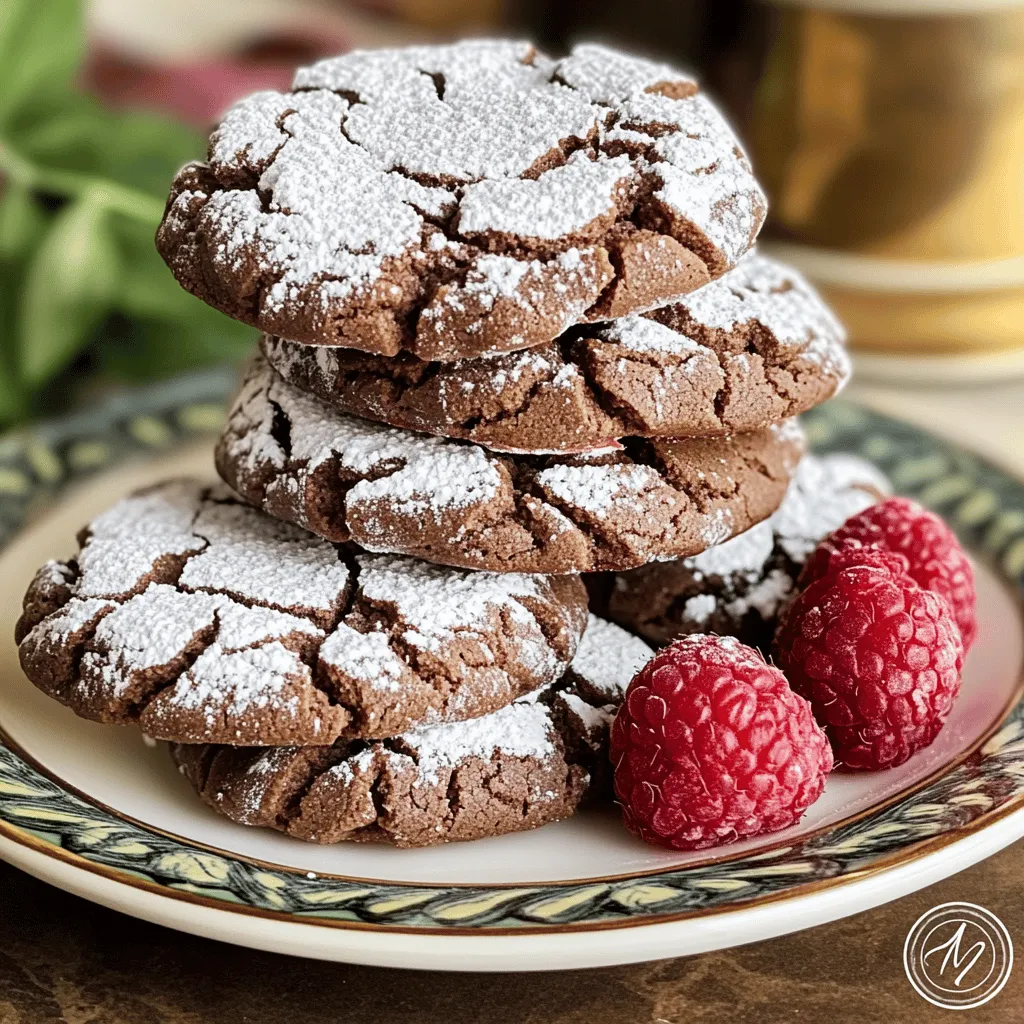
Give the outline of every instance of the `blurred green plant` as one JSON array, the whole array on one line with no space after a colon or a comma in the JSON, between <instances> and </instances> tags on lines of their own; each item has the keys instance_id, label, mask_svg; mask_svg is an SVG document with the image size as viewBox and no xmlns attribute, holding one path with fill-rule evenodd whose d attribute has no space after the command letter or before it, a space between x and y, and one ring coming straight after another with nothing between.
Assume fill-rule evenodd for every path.
<instances>
[{"instance_id":1,"label":"blurred green plant","mask_svg":"<svg viewBox=\"0 0 1024 1024\"><path fill-rule=\"evenodd\" d=\"M165 375L204 363L239 358L251 345L255 333L212 309L179 288L157 253L153 241L172 176L182 164L203 154L206 140L191 130L158 114L109 112L77 88L76 79L84 54L85 36L80 0L0 0L0 427L53 408L82 374L99 373L139 380Z\"/></svg>"}]
</instances>

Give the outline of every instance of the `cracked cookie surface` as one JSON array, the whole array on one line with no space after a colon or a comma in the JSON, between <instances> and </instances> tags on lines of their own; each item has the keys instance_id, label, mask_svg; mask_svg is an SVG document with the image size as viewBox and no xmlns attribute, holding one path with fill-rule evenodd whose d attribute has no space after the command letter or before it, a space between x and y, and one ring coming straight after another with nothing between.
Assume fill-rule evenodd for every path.
<instances>
[{"instance_id":1,"label":"cracked cookie surface","mask_svg":"<svg viewBox=\"0 0 1024 1024\"><path fill-rule=\"evenodd\" d=\"M756 429L804 412L836 394L851 372L842 327L804 278L794 270L756 253L745 256L734 270L672 305L589 328L574 328L553 343L497 356L446 363L426 362L408 354L388 358L337 347L313 346L265 335L260 345L268 361L285 379L347 413L405 428L468 440L500 450L528 453L586 450L625 436L656 437L714 436Z\"/></svg>"},{"instance_id":2,"label":"cracked cookie surface","mask_svg":"<svg viewBox=\"0 0 1024 1024\"><path fill-rule=\"evenodd\" d=\"M214 454L221 477L250 503L334 541L354 541L365 549L414 555L438 563L503 572L575 573L588 570L633 568L653 560L693 555L754 525L777 509L804 447L803 436L795 420L734 437L639 441L579 456L541 457L500 455L472 444L404 431L345 415L283 381L261 358L251 365Z\"/></svg>"},{"instance_id":3,"label":"cracked cookie surface","mask_svg":"<svg viewBox=\"0 0 1024 1024\"><path fill-rule=\"evenodd\" d=\"M299 839L319 843L377 840L408 847L494 836L533 828L571 815L584 798L609 795L608 729L629 681L653 653L645 643L616 626L592 616L576 656L565 676L550 688L529 695L492 714L471 721L419 729L391 739L364 744L340 741L329 747L253 749L206 745L174 745L171 753L183 775L210 806L240 824L275 828Z\"/></svg>"},{"instance_id":4,"label":"cracked cookie surface","mask_svg":"<svg viewBox=\"0 0 1024 1024\"><path fill-rule=\"evenodd\" d=\"M567 58L553 61L524 42L476 40L450 45L356 52L298 70L290 93L258 92L232 107L211 137L207 162L187 165L175 179L157 238L158 249L183 287L236 319L294 340L392 355L406 349L424 360L448 360L530 347L550 341L575 322L615 317L664 303L726 272L753 245L767 206L736 138L694 81L674 69L597 46L577 46Z\"/></svg>"},{"instance_id":5,"label":"cracked cookie surface","mask_svg":"<svg viewBox=\"0 0 1024 1024\"><path fill-rule=\"evenodd\" d=\"M873 465L855 455L837 454L818 457L808 455L802 460L782 504L773 516L742 534L691 558L645 566L629 572L587 579L595 609L655 644L666 644L683 635L706 632L735 636L749 645L769 648L779 612L795 591L795 582L806 559L821 539L839 527L850 516L884 498L890 491L889 481Z\"/></svg>"},{"instance_id":6,"label":"cracked cookie surface","mask_svg":"<svg viewBox=\"0 0 1024 1024\"><path fill-rule=\"evenodd\" d=\"M138 725L158 739L252 745L323 744L340 737L387 737L424 723L456 721L487 714L560 677L573 657L586 623L586 593L578 578L461 572L408 558L345 550L240 502L222 486L177 479L125 498L82 530L79 554L67 562L50 562L38 572L27 593L16 637L23 669L35 684L85 718Z\"/></svg>"}]
</instances>

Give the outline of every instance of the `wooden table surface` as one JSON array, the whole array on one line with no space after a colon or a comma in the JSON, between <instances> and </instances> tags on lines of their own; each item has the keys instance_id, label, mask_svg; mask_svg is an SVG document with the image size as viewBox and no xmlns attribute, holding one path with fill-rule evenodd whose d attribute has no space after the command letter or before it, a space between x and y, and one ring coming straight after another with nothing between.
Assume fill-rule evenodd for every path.
<instances>
[{"instance_id":1,"label":"wooden table surface","mask_svg":"<svg viewBox=\"0 0 1024 1024\"><path fill-rule=\"evenodd\" d=\"M882 1024L948 1022L952 1015L925 1002L910 987L902 967L902 947L909 928L929 907L955 900L979 903L1000 917L1020 946L1024 941L1024 901L1020 898L1024 861L1024 840L994 857L943 882L882 907L794 935L712 954L615 968L534 975L512 973L488 976L395 971L307 961L247 950L187 936L118 915L58 891L0 863L0 1024L123 1024L299 1024L331 1022L438 1024L728 1024L741 1021ZM947 434L1024 474L1024 384L934 393L864 386L851 389L851 397ZM1020 963L1003 991L989 1003L964 1015L971 1024L1024 1021L1024 963Z\"/></svg>"}]
</instances>

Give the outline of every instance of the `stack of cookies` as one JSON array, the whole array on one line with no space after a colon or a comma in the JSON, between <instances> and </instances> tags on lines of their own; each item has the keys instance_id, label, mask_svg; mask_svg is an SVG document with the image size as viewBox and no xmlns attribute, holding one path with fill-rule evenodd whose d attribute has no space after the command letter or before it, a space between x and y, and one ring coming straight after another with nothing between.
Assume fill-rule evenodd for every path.
<instances>
[{"instance_id":1,"label":"stack of cookies","mask_svg":"<svg viewBox=\"0 0 1024 1024\"><path fill-rule=\"evenodd\" d=\"M799 274L753 251L766 203L734 136L695 82L671 68L589 45L556 62L524 43L476 41L447 46L355 53L299 70L290 93L260 92L231 108L211 138L208 162L186 166L176 178L156 244L182 286L222 311L265 332L215 451L222 485L175 480L129 497L84 529L76 557L44 566L32 584L18 630L23 666L33 682L88 719L139 724L148 736L169 741L180 770L204 800L232 819L318 842L381 838L406 847L511 832L559 819L608 791L607 730L626 685L656 644L693 630L765 631L812 543L885 488L861 463L807 461L796 415L831 397L848 375L841 328Z\"/></svg>"}]
</instances>

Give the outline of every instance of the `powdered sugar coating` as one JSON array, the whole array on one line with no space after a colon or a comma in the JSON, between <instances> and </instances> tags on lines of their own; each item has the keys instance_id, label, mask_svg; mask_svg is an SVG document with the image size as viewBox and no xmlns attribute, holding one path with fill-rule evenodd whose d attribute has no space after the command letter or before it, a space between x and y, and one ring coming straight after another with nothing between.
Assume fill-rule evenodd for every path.
<instances>
[{"instance_id":1,"label":"powdered sugar coating","mask_svg":"<svg viewBox=\"0 0 1024 1024\"><path fill-rule=\"evenodd\" d=\"M841 453L821 456L808 455L801 459L783 501L776 512L767 520L722 544L710 547L700 554L684 560L687 568L703 575L725 577L739 574L751 580L761 577L776 545L795 563L801 564L821 539L842 524L850 516L874 503L890 492L890 484L884 474L870 463L860 457Z\"/></svg>"},{"instance_id":2,"label":"powdered sugar coating","mask_svg":"<svg viewBox=\"0 0 1024 1024\"><path fill-rule=\"evenodd\" d=\"M538 475L538 482L559 501L570 507L601 519L606 519L613 507L628 507L631 500L638 509L638 498L646 491L660 485L660 476L652 467L632 465L559 465L542 470Z\"/></svg>"},{"instance_id":3,"label":"powdered sugar coating","mask_svg":"<svg viewBox=\"0 0 1024 1024\"><path fill-rule=\"evenodd\" d=\"M243 319L300 339L393 352L419 343L419 333L403 337L415 312L428 325L436 297L425 282L438 273L461 280L482 266L495 246L536 249L512 259L546 263L585 241L575 278L561 278L563 305L544 276L535 284L545 293L545 312L521 320L529 333L519 348L554 338L554 322L586 318L615 272L607 257L627 237L655 222L674 248L660 298L667 299L699 283L684 262L721 274L750 247L764 218L765 200L731 130L693 82L675 70L601 47L579 46L563 61L552 61L523 42L471 40L456 44L354 52L298 70L291 93L258 92L232 107L211 139L208 164L186 167L177 178L159 239L161 250L186 287ZM491 340L449 339L465 355L516 347L484 308L461 323L461 329L484 325ZM254 266L263 281L254 297L251 283ZM349 329L353 316L367 329ZM440 297L459 296L459 286Z\"/></svg>"},{"instance_id":4,"label":"powdered sugar coating","mask_svg":"<svg viewBox=\"0 0 1024 1024\"><path fill-rule=\"evenodd\" d=\"M391 606L404 625L403 639L415 647L435 653L470 633L486 634L491 628L493 615L498 611L509 618L520 638L520 658L541 676L554 676L564 667L548 642L528 604L536 606L546 600L547 583L537 576L515 573L469 572L446 568L410 558L382 555L363 555L356 557L361 569L359 580L362 598L367 602Z\"/></svg>"},{"instance_id":5,"label":"powdered sugar coating","mask_svg":"<svg viewBox=\"0 0 1024 1024\"><path fill-rule=\"evenodd\" d=\"M584 736L592 749L598 749L598 743L590 738L593 733L607 733L613 720L617 709L615 705L594 706L575 693L566 692L556 695L556 702L562 703L573 716L580 722Z\"/></svg>"},{"instance_id":6,"label":"powdered sugar coating","mask_svg":"<svg viewBox=\"0 0 1024 1024\"><path fill-rule=\"evenodd\" d=\"M734 633L752 645L770 644L777 616L794 592L801 565L820 540L851 515L877 501L889 491L888 481L874 466L857 456L837 454L803 457L781 506L767 521L699 555L673 562L645 567L616 577L607 599L607 615L650 640L663 644L692 631Z\"/></svg>"},{"instance_id":7,"label":"powdered sugar coating","mask_svg":"<svg viewBox=\"0 0 1024 1024\"><path fill-rule=\"evenodd\" d=\"M306 345L266 336L261 345L268 361L285 379L344 412L397 426L480 443L496 450L532 453L580 451L618 437L713 436L756 429L803 412L828 399L842 387L850 371L841 328L819 298L794 270L752 253L719 280L695 291L689 299L648 312L620 317L593 329L579 328L549 344L496 357L443 363L369 356L350 349Z\"/></svg>"},{"instance_id":8,"label":"powdered sugar coating","mask_svg":"<svg viewBox=\"0 0 1024 1024\"><path fill-rule=\"evenodd\" d=\"M760 348L765 346L766 336L789 360L798 357L813 363L842 386L848 379L852 368L844 346L845 329L807 280L795 269L752 251L724 276L648 315L670 328L660 331L651 328L649 318L633 315L612 323L598 335L639 351L673 351L681 354L708 347L716 332L732 333L742 328ZM746 356L746 351L731 353L727 350L716 357L728 361Z\"/></svg>"},{"instance_id":9,"label":"powdered sugar coating","mask_svg":"<svg viewBox=\"0 0 1024 1024\"><path fill-rule=\"evenodd\" d=\"M183 773L206 801L228 817L246 824L276 827L304 840L327 843L348 839L382 839L406 847L526 829L571 814L584 794L603 795L609 787L608 730L628 680L609 677L605 668L595 666L602 652L624 674L652 654L645 645L619 628L592 618L588 627L589 647L557 684L524 695L507 706L473 721L419 728L365 745L339 743L311 750L258 750L176 747L171 750Z\"/></svg>"},{"instance_id":10,"label":"powdered sugar coating","mask_svg":"<svg viewBox=\"0 0 1024 1024\"><path fill-rule=\"evenodd\" d=\"M717 599L711 594L697 594L687 599L684 605L683 614L687 620L697 625L703 625L715 611L718 605Z\"/></svg>"},{"instance_id":11,"label":"powdered sugar coating","mask_svg":"<svg viewBox=\"0 0 1024 1024\"><path fill-rule=\"evenodd\" d=\"M619 704L630 681L652 656L652 651L644 641L611 622L591 614L585 634L571 666L572 672L586 683L591 692L597 695L606 703Z\"/></svg>"},{"instance_id":12,"label":"powdered sugar coating","mask_svg":"<svg viewBox=\"0 0 1024 1024\"><path fill-rule=\"evenodd\" d=\"M468 235L490 232L554 240L579 230L604 215L614 214L616 188L625 185L633 171L630 159L622 155L606 162L593 161L580 149L562 165L552 168L535 179L513 177L484 180L466 186L459 210L459 230Z\"/></svg>"},{"instance_id":13,"label":"powdered sugar coating","mask_svg":"<svg viewBox=\"0 0 1024 1024\"><path fill-rule=\"evenodd\" d=\"M843 524L847 518L877 502L890 493L891 487L885 475L870 463L859 457L840 453L816 458L805 458L799 465L782 504L771 520L779 546L795 563L802 564L820 540Z\"/></svg>"},{"instance_id":14,"label":"powdered sugar coating","mask_svg":"<svg viewBox=\"0 0 1024 1024\"><path fill-rule=\"evenodd\" d=\"M111 579L103 557L44 566L29 590L19 634L23 664L30 679L84 716L104 721L139 722L152 737L182 741L257 744L328 743L339 736L390 736L417 724L459 720L486 713L558 678L571 660L585 625L586 593L578 580L465 572L395 557L354 554L240 503L226 489L178 479L126 498L84 533L85 550L112 551L115 524L130 573L116 579L128 591L111 600L78 597L83 580ZM161 529L172 547L192 553L173 560L153 545ZM142 540L138 553L131 548L135 528Z\"/></svg>"},{"instance_id":15,"label":"powdered sugar coating","mask_svg":"<svg viewBox=\"0 0 1024 1024\"><path fill-rule=\"evenodd\" d=\"M654 558L688 554L721 542L774 511L805 445L799 425L789 424L726 438L652 441L648 450L631 451L609 444L600 456L534 459L499 456L476 445L387 428L348 416L290 386L257 358L232 409L215 455L220 476L249 502L337 542L352 540L371 551L418 555L434 562L498 571L563 572L641 564Z\"/></svg>"},{"instance_id":16,"label":"powdered sugar coating","mask_svg":"<svg viewBox=\"0 0 1024 1024\"><path fill-rule=\"evenodd\" d=\"M74 636L84 630L91 630L104 615L118 606L113 602L97 598L73 598L46 619L46 629L40 631L34 641L45 645L52 650L59 650Z\"/></svg>"},{"instance_id":17,"label":"powdered sugar coating","mask_svg":"<svg viewBox=\"0 0 1024 1024\"><path fill-rule=\"evenodd\" d=\"M404 734L398 740L399 748L409 753L416 761L418 776L416 785L434 785L439 781L440 773L471 757L490 759L496 752L520 758L546 759L555 752L554 735L549 709L537 701L539 693L532 693L487 716L464 722L428 727Z\"/></svg>"},{"instance_id":18,"label":"powdered sugar coating","mask_svg":"<svg viewBox=\"0 0 1024 1024\"><path fill-rule=\"evenodd\" d=\"M687 560L688 565L695 571L705 576L718 576L722 577L736 573L756 574L761 572L774 547L774 534L770 519L761 523L721 544L711 546L703 552Z\"/></svg>"},{"instance_id":19,"label":"powdered sugar coating","mask_svg":"<svg viewBox=\"0 0 1024 1024\"><path fill-rule=\"evenodd\" d=\"M86 542L78 555L79 575L76 593L79 597L117 596L132 592L143 577L150 573L158 559L185 555L202 549L206 544L191 528L198 509L198 493L188 482L171 482L163 488L127 498L95 518L89 525ZM125 543L126 534L132 538L130 545Z\"/></svg>"},{"instance_id":20,"label":"powdered sugar coating","mask_svg":"<svg viewBox=\"0 0 1024 1024\"><path fill-rule=\"evenodd\" d=\"M158 721L170 710L191 712L202 716L211 732L221 718L238 719L267 712L279 719L293 718L298 727L302 727L299 717L302 701L301 693L302 684L309 685L310 670L296 652L275 641L260 646L236 651L225 650L219 643L207 648L170 690L162 694L150 718Z\"/></svg>"},{"instance_id":21,"label":"powdered sugar coating","mask_svg":"<svg viewBox=\"0 0 1024 1024\"><path fill-rule=\"evenodd\" d=\"M479 447L451 445L438 438L420 436L343 415L325 415L323 404L288 385L259 365L245 382L233 410L227 456L254 475L262 472L265 465L282 470L291 462L299 463L296 486L301 492L311 474L329 460L337 460L342 468L369 477L356 482L346 494L346 502L351 508L373 507L375 502L388 501L409 515L440 515L447 511L491 499L502 482L496 465ZM277 410L285 413L291 425L287 451L274 433ZM377 469L398 467L377 477Z\"/></svg>"},{"instance_id":22,"label":"powdered sugar coating","mask_svg":"<svg viewBox=\"0 0 1024 1024\"><path fill-rule=\"evenodd\" d=\"M261 359L255 361L234 405L215 454L221 477L248 501L334 541L353 540L368 550L416 555L434 562L492 571L562 573L640 564L653 558L687 554L721 541L774 511L804 446L799 426L772 427L731 438L654 441L648 450L631 451L613 444L585 455L548 458L501 456L475 445L383 427L345 414L287 384Z\"/></svg>"},{"instance_id":23,"label":"powdered sugar coating","mask_svg":"<svg viewBox=\"0 0 1024 1024\"><path fill-rule=\"evenodd\" d=\"M349 677L360 680L376 689L399 693L409 668L392 648L389 635L382 631L373 630L363 634L342 621L326 639L320 650L320 659L323 664Z\"/></svg>"},{"instance_id":24,"label":"powdered sugar coating","mask_svg":"<svg viewBox=\"0 0 1024 1024\"><path fill-rule=\"evenodd\" d=\"M661 87L674 87L676 91L684 95L697 93L697 84L671 66L623 53L601 45L583 44L575 47L569 57L559 63L559 77L597 103L610 106L627 99L656 91Z\"/></svg>"},{"instance_id":25,"label":"powdered sugar coating","mask_svg":"<svg viewBox=\"0 0 1024 1024\"><path fill-rule=\"evenodd\" d=\"M240 597L278 608L310 608L330 613L349 584L350 572L332 545L292 525L274 520L245 505L233 502L203 503L192 525L192 531L207 542L205 548L186 562L178 582L183 588L232 593Z\"/></svg>"},{"instance_id":26,"label":"powdered sugar coating","mask_svg":"<svg viewBox=\"0 0 1024 1024\"><path fill-rule=\"evenodd\" d=\"M650 318L635 313L612 321L597 332L597 339L619 345L638 353L668 352L679 355L695 355L701 352L704 347L694 340Z\"/></svg>"}]
</instances>

